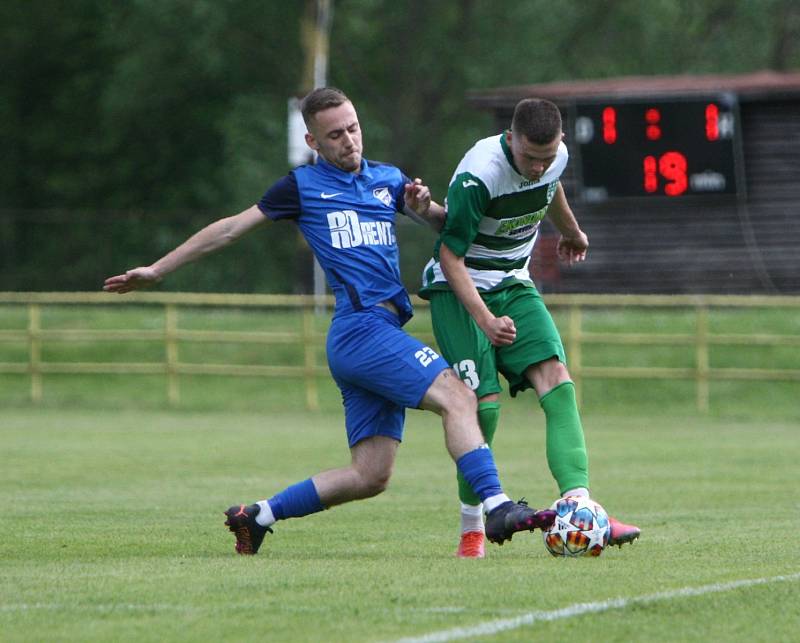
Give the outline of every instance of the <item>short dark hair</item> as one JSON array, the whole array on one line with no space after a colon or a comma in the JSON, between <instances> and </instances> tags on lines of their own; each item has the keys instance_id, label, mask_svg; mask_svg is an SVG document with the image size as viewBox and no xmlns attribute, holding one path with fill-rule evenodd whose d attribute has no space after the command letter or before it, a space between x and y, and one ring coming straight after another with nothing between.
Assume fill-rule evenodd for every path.
<instances>
[{"instance_id":1,"label":"short dark hair","mask_svg":"<svg viewBox=\"0 0 800 643\"><path fill-rule=\"evenodd\" d=\"M319 112L341 105L347 102L351 102L345 94L339 89L332 87L324 87L315 89L305 96L302 100L300 106L301 113L305 123L308 127L309 120Z\"/></svg>"},{"instance_id":2,"label":"short dark hair","mask_svg":"<svg viewBox=\"0 0 800 643\"><path fill-rule=\"evenodd\" d=\"M530 98L521 100L515 107L511 125L512 133L524 135L531 143L542 145L549 144L562 133L562 121L560 112L556 104L544 99Z\"/></svg>"}]
</instances>

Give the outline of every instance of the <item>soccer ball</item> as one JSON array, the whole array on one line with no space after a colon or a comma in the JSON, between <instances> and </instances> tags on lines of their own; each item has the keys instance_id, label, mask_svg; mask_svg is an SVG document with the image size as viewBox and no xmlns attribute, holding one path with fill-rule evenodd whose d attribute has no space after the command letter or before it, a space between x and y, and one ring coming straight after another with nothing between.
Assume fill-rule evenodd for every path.
<instances>
[{"instance_id":1,"label":"soccer ball","mask_svg":"<svg viewBox=\"0 0 800 643\"><path fill-rule=\"evenodd\" d=\"M553 556L562 557L599 556L608 543L610 532L610 526L607 514L601 505L587 497L565 497L557 500L550 508L557 513L553 526L543 532L544 542L547 549Z\"/></svg>"}]
</instances>

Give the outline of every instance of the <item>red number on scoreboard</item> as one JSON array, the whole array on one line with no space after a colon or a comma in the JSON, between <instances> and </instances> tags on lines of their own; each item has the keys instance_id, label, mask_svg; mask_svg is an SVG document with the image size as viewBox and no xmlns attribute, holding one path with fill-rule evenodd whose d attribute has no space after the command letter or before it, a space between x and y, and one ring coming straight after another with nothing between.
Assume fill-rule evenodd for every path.
<instances>
[{"instance_id":1,"label":"red number on scoreboard","mask_svg":"<svg viewBox=\"0 0 800 643\"><path fill-rule=\"evenodd\" d=\"M686 192L688 186L687 167L687 161L684 155L676 151L669 151L657 158L651 154L643 158L643 186L646 193L656 193L659 188L659 174L668 181L664 187L664 193L668 196L678 196Z\"/></svg>"},{"instance_id":2,"label":"red number on scoreboard","mask_svg":"<svg viewBox=\"0 0 800 643\"><path fill-rule=\"evenodd\" d=\"M715 141L719 139L719 109L714 103L706 105L705 116L706 120L705 131L707 140L711 141Z\"/></svg>"},{"instance_id":3,"label":"red number on scoreboard","mask_svg":"<svg viewBox=\"0 0 800 643\"><path fill-rule=\"evenodd\" d=\"M669 181L665 186L664 191L667 196L677 196L684 193L688 187L687 172L687 161L684 155L675 151L668 151L659 158L659 173Z\"/></svg>"},{"instance_id":4,"label":"red number on scoreboard","mask_svg":"<svg viewBox=\"0 0 800 643\"><path fill-rule=\"evenodd\" d=\"M616 109L612 107L605 107L602 112L603 130L603 138L606 144L612 144L616 142L617 138L617 128Z\"/></svg>"},{"instance_id":5,"label":"red number on scoreboard","mask_svg":"<svg viewBox=\"0 0 800 643\"><path fill-rule=\"evenodd\" d=\"M646 156L644 159L643 170L644 168L644 188L647 193L653 193L657 191L658 187L657 162L655 156Z\"/></svg>"}]
</instances>

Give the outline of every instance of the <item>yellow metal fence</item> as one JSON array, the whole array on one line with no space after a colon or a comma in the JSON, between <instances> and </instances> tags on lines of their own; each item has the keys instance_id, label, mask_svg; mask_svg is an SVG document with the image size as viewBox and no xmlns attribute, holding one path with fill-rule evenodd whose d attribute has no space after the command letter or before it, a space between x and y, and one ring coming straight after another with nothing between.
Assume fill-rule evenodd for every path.
<instances>
[{"instance_id":1,"label":"yellow metal fence","mask_svg":"<svg viewBox=\"0 0 800 643\"><path fill-rule=\"evenodd\" d=\"M319 407L316 377L327 374L327 365L318 362L316 348L322 341L322 333L315 330L314 315L321 302L310 296L171 293L134 293L124 296L101 293L0 293L0 315L4 304L26 306L28 322L26 330L0 329L0 342L27 343L28 362L0 362L0 374L23 374L30 377L30 399L39 403L43 394L43 377L48 374L156 374L165 376L169 403L176 405L180 402L179 375L224 375L271 378L296 378L303 382L307 407L313 410ZM695 380L697 410L707 411L709 407L709 382L723 380L800 381L800 369L738 368L711 368L708 349L714 345L799 347L800 335L749 333L710 333L709 328L709 310L713 308L800 309L800 297L778 296L631 296L609 295L550 295L545 299L552 310L567 310L568 322L561 330L570 360L570 371L579 392L583 379L666 379ZM163 307L164 327L156 330L48 329L42 327L41 313L43 306L90 306L139 305ZM681 334L613 332L606 333L588 332L583 328L583 315L589 308L681 308L694 310L694 332ZM294 309L301 313L302 322L296 330L277 332L214 330L181 329L179 311L187 307L274 309ZM298 344L302 349L304 363L291 366L206 363L187 363L180 360L179 342L197 342L271 344ZM42 342L138 341L143 340L164 342L164 362L49 362L42 360ZM688 368L587 366L582 363L582 348L590 344L623 345L673 345L694 353L694 365ZM324 305L332 305L331 298L325 298ZM416 305L425 306L426 302L415 300Z\"/></svg>"}]
</instances>

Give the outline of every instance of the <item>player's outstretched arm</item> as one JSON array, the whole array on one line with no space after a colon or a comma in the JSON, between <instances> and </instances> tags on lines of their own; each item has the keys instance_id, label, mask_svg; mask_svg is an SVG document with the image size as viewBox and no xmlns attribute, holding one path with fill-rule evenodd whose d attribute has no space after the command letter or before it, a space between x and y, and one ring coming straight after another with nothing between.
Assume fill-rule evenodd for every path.
<instances>
[{"instance_id":1,"label":"player's outstretched arm","mask_svg":"<svg viewBox=\"0 0 800 643\"><path fill-rule=\"evenodd\" d=\"M107 292L115 292L119 294L123 294L134 290L146 288L158 283L160 279L155 271L149 267L139 267L127 271L123 274L110 277L105 280L103 290Z\"/></svg>"},{"instance_id":2,"label":"player's outstretched arm","mask_svg":"<svg viewBox=\"0 0 800 643\"><path fill-rule=\"evenodd\" d=\"M413 182L405 185L405 191L404 195L405 205L404 213L411 218L419 223L425 223L429 225L438 232L442 229L445 219L445 212L444 207L432 200L429 188L423 184L421 179L415 178Z\"/></svg>"},{"instance_id":3,"label":"player's outstretched arm","mask_svg":"<svg viewBox=\"0 0 800 643\"><path fill-rule=\"evenodd\" d=\"M196 233L176 248L150 266L134 268L122 274L106 278L102 290L122 294L135 290L149 287L159 282L168 274L188 263L201 258L231 244L252 230L268 221L256 205L240 213L215 221Z\"/></svg>"}]
</instances>

